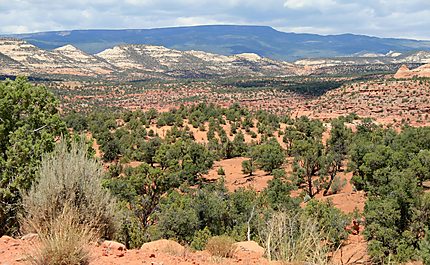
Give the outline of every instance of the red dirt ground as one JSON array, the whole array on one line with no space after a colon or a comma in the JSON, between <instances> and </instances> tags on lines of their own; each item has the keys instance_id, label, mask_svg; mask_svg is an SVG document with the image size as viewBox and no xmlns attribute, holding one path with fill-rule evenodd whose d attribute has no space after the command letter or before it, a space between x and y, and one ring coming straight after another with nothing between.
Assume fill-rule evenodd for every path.
<instances>
[{"instance_id":1,"label":"red dirt ground","mask_svg":"<svg viewBox=\"0 0 430 265\"><path fill-rule=\"evenodd\" d=\"M252 248L237 250L232 258L224 258L214 257L205 251L199 251L195 252L183 247L176 248L166 245L167 239L160 242L156 242L156 247L152 248L138 249L122 251L112 251L100 246L96 246L90 247L92 260L89 265L136 265L140 264L155 265L203 265L222 264L227 265L240 264L245 265L258 264L260 265L281 264L277 262L270 262L259 254ZM0 238L0 265L17 265L28 264L28 257L34 250L34 242L26 240L12 238L5 236Z\"/></svg>"}]
</instances>

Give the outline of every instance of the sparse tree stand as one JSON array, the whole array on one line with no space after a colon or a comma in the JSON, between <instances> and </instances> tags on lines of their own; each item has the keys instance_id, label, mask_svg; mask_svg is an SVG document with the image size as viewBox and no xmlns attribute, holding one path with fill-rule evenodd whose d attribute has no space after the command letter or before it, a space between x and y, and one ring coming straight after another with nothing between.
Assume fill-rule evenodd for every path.
<instances>
[{"instance_id":1,"label":"sparse tree stand","mask_svg":"<svg viewBox=\"0 0 430 265\"><path fill-rule=\"evenodd\" d=\"M253 146L250 152L251 159L255 161L259 168L269 173L273 172L272 171L281 167L285 161L285 155L284 151L280 145L276 140L272 138L264 144Z\"/></svg>"},{"instance_id":2,"label":"sparse tree stand","mask_svg":"<svg viewBox=\"0 0 430 265\"><path fill-rule=\"evenodd\" d=\"M64 123L60 118L58 111L59 103L52 94L43 86L35 86L29 83L26 78L18 78L14 81L8 80L4 82L0 83L0 236L6 234L12 234L18 231L17 214L21 207L21 191L25 191L29 189L33 183L36 170L39 165L44 154L53 151L55 144L55 139L61 135L67 133L66 127Z\"/></svg>"},{"instance_id":3,"label":"sparse tree stand","mask_svg":"<svg viewBox=\"0 0 430 265\"><path fill-rule=\"evenodd\" d=\"M242 172L247 175L249 176L247 177L252 177L255 170L256 169L254 163L253 159L248 159L250 160L244 160L242 163Z\"/></svg>"},{"instance_id":4,"label":"sparse tree stand","mask_svg":"<svg viewBox=\"0 0 430 265\"><path fill-rule=\"evenodd\" d=\"M294 142L293 152L295 157L293 169L298 179L300 184L304 183L306 186L306 191L309 196L312 197L319 191L323 182L322 175L317 179L314 179L314 177L321 167L322 153L323 148L321 142L316 140L299 140Z\"/></svg>"}]
</instances>

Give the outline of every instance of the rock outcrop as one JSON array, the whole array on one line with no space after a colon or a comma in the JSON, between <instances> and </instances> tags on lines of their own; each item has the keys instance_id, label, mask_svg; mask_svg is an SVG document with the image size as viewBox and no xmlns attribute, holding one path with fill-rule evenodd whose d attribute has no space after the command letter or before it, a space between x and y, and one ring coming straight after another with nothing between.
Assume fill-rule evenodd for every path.
<instances>
[{"instance_id":1,"label":"rock outcrop","mask_svg":"<svg viewBox=\"0 0 430 265\"><path fill-rule=\"evenodd\" d=\"M407 79L417 77L421 77L430 78L430 64L427 64L411 70L406 66L404 64L397 72L394 76L394 78L399 79Z\"/></svg>"},{"instance_id":2,"label":"rock outcrop","mask_svg":"<svg viewBox=\"0 0 430 265\"><path fill-rule=\"evenodd\" d=\"M113 77L124 79L165 78L188 77L194 78L248 76L282 76L295 75L299 72L301 67L286 62L273 60L254 54L241 54L233 56L227 56L197 51L180 51L160 46L146 45L119 45L96 54L88 54L71 45L66 45L50 51L41 49L22 40L10 38L0 38L0 74L7 75L55 75L101 77L109 78Z\"/></svg>"},{"instance_id":3,"label":"rock outcrop","mask_svg":"<svg viewBox=\"0 0 430 265\"><path fill-rule=\"evenodd\" d=\"M254 241L244 241L242 242L238 242L233 244L234 250L234 256L238 258L247 257L251 257L257 259L263 258L265 253L265 249L264 248L260 246Z\"/></svg>"}]
</instances>

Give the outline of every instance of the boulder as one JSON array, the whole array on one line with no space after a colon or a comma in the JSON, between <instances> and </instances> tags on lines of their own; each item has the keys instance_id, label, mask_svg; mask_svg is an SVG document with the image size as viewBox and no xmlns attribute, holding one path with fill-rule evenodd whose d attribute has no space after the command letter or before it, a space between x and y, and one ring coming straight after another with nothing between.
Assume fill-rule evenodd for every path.
<instances>
[{"instance_id":1,"label":"boulder","mask_svg":"<svg viewBox=\"0 0 430 265\"><path fill-rule=\"evenodd\" d=\"M172 255L179 256L183 255L185 252L185 248L178 243L174 241L170 240L162 239L163 240L159 240L143 244L141 248L142 251L154 253L164 253Z\"/></svg>"},{"instance_id":2,"label":"boulder","mask_svg":"<svg viewBox=\"0 0 430 265\"><path fill-rule=\"evenodd\" d=\"M265 253L265 249L264 248L260 246L254 241L244 241L242 242L238 242L233 244L234 252L234 256L238 258L246 257L251 258L259 259L263 257Z\"/></svg>"},{"instance_id":3,"label":"boulder","mask_svg":"<svg viewBox=\"0 0 430 265\"><path fill-rule=\"evenodd\" d=\"M124 255L126 251L127 250L125 245L118 242L105 240L101 245L102 249L102 253L104 256L115 255L119 257L125 256Z\"/></svg>"}]
</instances>

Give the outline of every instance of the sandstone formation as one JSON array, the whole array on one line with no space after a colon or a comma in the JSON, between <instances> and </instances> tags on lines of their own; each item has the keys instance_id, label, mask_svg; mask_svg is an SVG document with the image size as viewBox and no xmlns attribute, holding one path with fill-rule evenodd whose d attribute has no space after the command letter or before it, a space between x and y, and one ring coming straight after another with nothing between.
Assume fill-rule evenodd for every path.
<instances>
[{"instance_id":1,"label":"sandstone formation","mask_svg":"<svg viewBox=\"0 0 430 265\"><path fill-rule=\"evenodd\" d=\"M197 51L181 51L153 45L119 45L96 54L88 54L71 45L66 45L50 51L41 49L25 41L11 38L0 38L0 75L30 75L37 76L50 75L93 77L98 77L120 79L171 78L179 77L194 78L248 76L289 76L299 74L302 68L287 62L273 60L254 54L242 54L231 56L227 56Z\"/></svg>"},{"instance_id":2,"label":"sandstone formation","mask_svg":"<svg viewBox=\"0 0 430 265\"><path fill-rule=\"evenodd\" d=\"M406 66L404 64L397 72L394 76L394 78L399 79L407 79L411 78L418 77L430 78L430 64L427 64L411 70Z\"/></svg>"}]
</instances>

